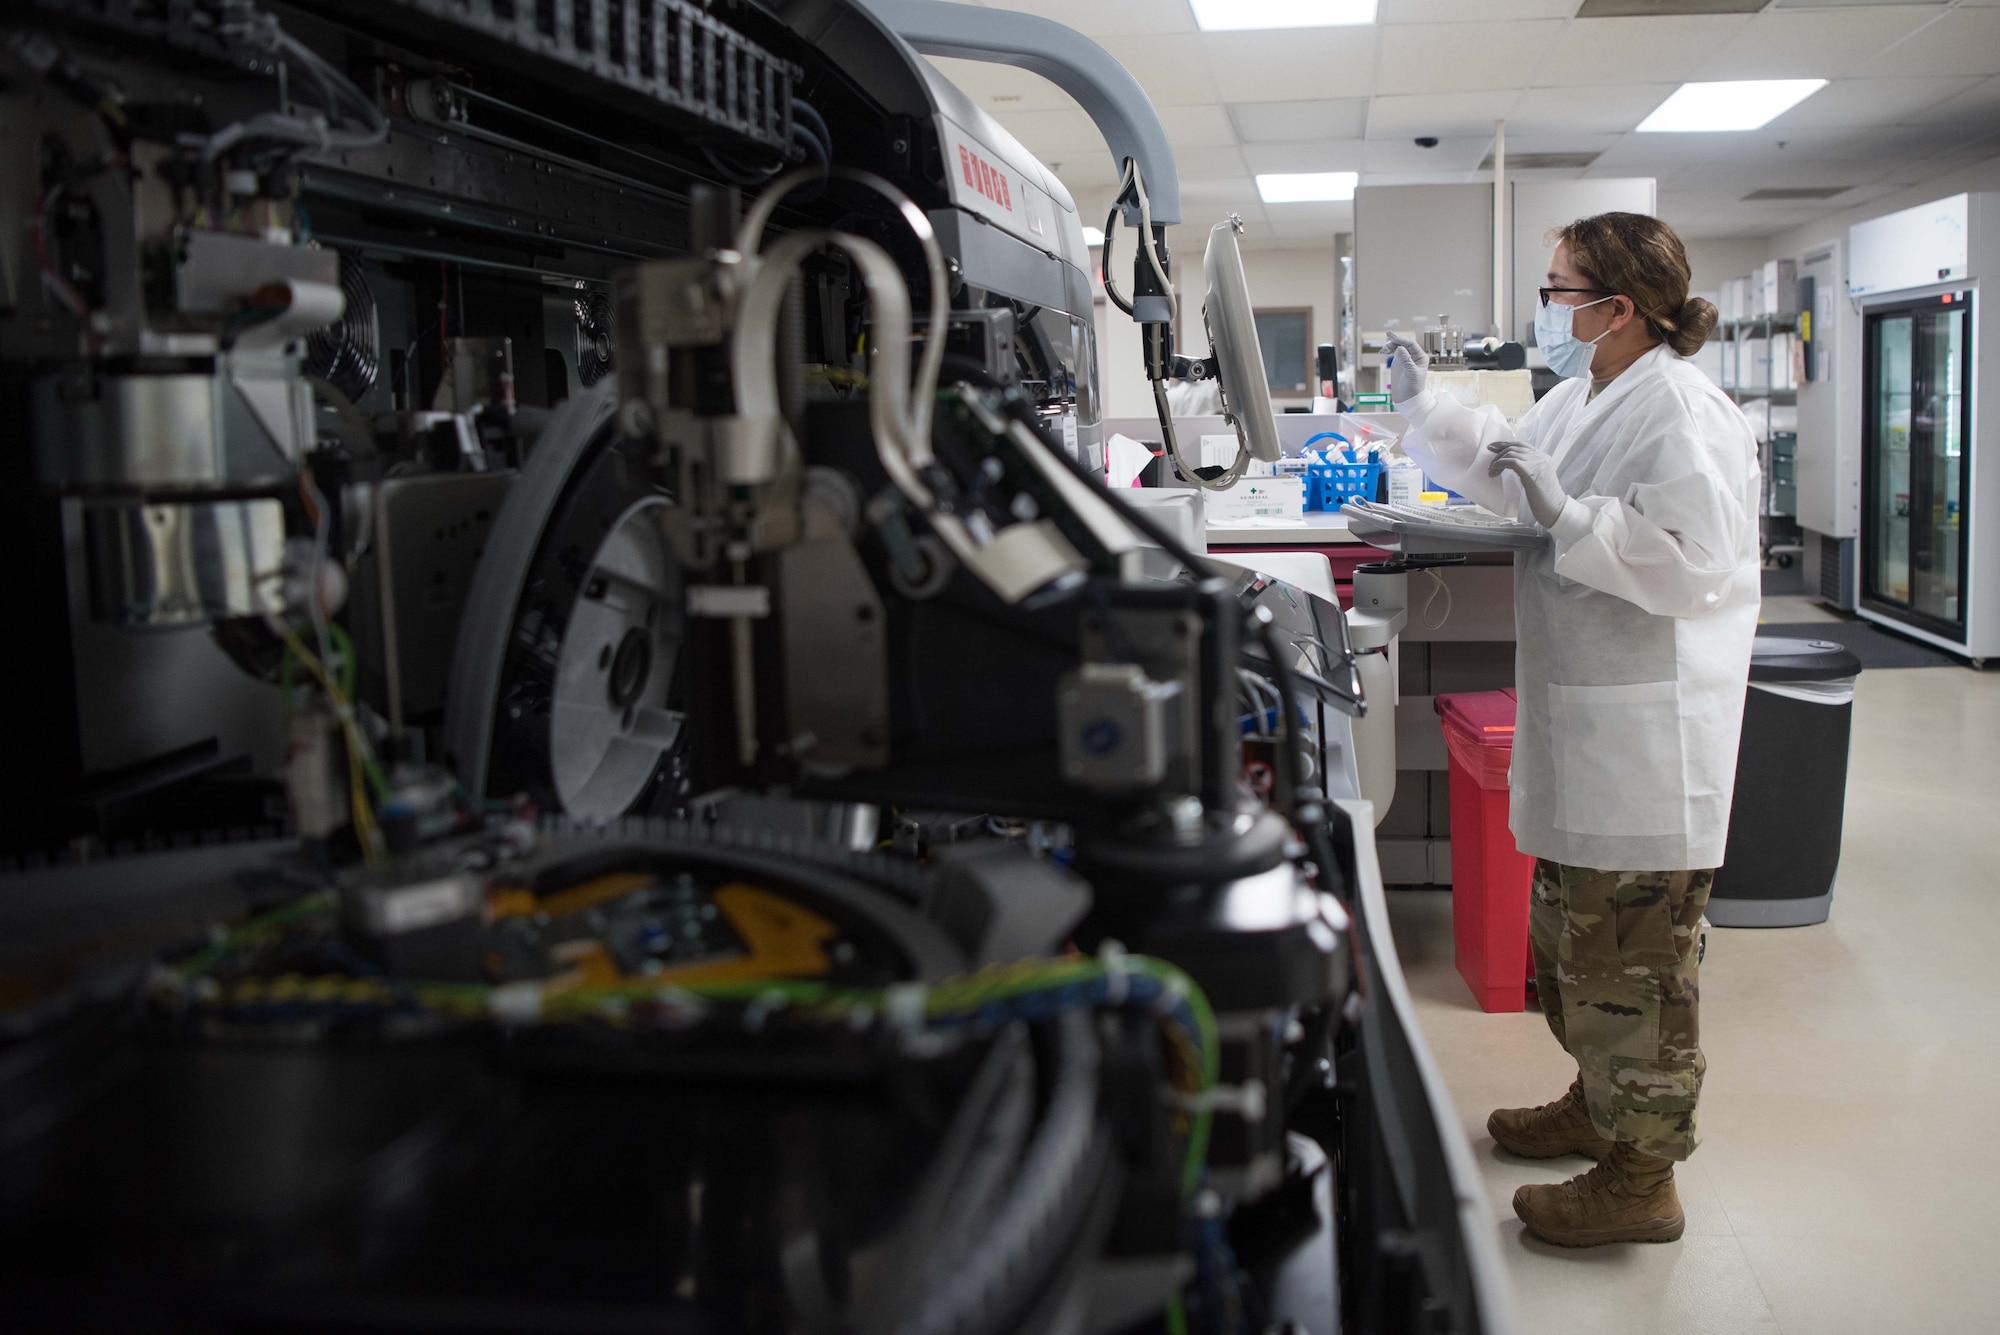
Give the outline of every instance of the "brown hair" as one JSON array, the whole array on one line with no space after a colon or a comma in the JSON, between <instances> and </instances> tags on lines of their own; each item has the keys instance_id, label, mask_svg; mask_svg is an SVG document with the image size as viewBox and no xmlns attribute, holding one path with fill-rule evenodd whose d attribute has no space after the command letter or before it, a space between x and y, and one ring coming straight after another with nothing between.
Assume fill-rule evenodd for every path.
<instances>
[{"instance_id":1,"label":"brown hair","mask_svg":"<svg viewBox=\"0 0 2000 1335\"><path fill-rule=\"evenodd\" d=\"M1585 218L1556 230L1554 238L1567 245L1573 264L1599 288L1631 299L1653 339L1667 342L1678 355L1689 356L1703 345L1720 315L1712 302L1687 295L1691 272L1682 241L1670 226L1654 217L1626 212L1612 212Z\"/></svg>"}]
</instances>

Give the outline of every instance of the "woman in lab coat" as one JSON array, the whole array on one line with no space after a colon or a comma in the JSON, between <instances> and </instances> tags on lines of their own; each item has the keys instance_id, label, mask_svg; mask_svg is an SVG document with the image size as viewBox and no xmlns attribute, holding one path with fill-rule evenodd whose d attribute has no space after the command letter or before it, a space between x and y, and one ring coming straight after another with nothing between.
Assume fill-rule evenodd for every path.
<instances>
[{"instance_id":1,"label":"woman in lab coat","mask_svg":"<svg viewBox=\"0 0 2000 1335\"><path fill-rule=\"evenodd\" d=\"M1611 212L1562 228L1536 314L1537 342L1551 367L1566 378L1510 429L1494 408L1473 410L1426 388L1424 352L1393 335L1392 392L1412 428L1402 444L1435 480L1501 514L1532 518L1552 533L1551 547L1515 556L1518 714L1511 769L1511 826L1520 850L1536 858L1530 929L1541 1005L1555 1034L1579 1064L1579 1078L1561 1099L1538 1108L1496 1110L1488 1126L1500 1147L1534 1159L1582 1153L1600 1165L1564 1184L1521 1188L1514 1209L1540 1237L1569 1246L1678 1239L1684 1225L1671 1170L1697 1146L1695 1112L1705 1064L1698 1045L1697 935L1714 873L1724 854L1747 676L1760 599L1757 448L1745 417L1686 357L1702 345L1717 316L1713 304L1688 297L1689 269L1681 241L1666 224L1644 215Z\"/></svg>"}]
</instances>

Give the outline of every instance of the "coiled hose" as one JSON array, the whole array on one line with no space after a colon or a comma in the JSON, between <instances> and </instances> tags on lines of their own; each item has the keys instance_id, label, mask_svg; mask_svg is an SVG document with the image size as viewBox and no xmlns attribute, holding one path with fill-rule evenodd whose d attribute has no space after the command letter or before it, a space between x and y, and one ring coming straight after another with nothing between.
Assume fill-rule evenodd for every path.
<instances>
[{"instance_id":1,"label":"coiled hose","mask_svg":"<svg viewBox=\"0 0 2000 1335\"><path fill-rule=\"evenodd\" d=\"M1009 1193L997 1205L988 1227L971 1235L971 1247L956 1247L961 1262L953 1268L928 1267L942 1282L927 1281L909 1312L895 1326L896 1335L992 1335L1007 1328L1041 1297L1045 1279L1058 1265L1083 1222L1109 1162L1112 1135L1097 1113L1099 1053L1089 1012L1076 1010L1063 1013L1053 1021L1057 1071L1046 1114L1027 1150Z\"/></svg>"}]
</instances>

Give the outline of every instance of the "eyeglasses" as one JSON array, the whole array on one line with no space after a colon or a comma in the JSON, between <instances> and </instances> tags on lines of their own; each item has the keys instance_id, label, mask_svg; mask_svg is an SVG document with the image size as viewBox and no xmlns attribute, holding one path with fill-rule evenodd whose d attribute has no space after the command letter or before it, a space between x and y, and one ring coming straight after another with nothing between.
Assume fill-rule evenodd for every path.
<instances>
[{"instance_id":1,"label":"eyeglasses","mask_svg":"<svg viewBox=\"0 0 2000 1335\"><path fill-rule=\"evenodd\" d=\"M1542 287L1538 289L1541 306L1547 306L1550 302L1553 293L1568 293L1593 294L1603 297L1615 296L1617 293L1601 289L1561 287Z\"/></svg>"}]
</instances>

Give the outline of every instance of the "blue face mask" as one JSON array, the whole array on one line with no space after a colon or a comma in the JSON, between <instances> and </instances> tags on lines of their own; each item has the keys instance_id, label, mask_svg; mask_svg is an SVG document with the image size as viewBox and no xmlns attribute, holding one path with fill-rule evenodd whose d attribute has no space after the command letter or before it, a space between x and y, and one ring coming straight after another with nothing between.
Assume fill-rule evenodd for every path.
<instances>
[{"instance_id":1,"label":"blue face mask","mask_svg":"<svg viewBox=\"0 0 2000 1335\"><path fill-rule=\"evenodd\" d=\"M1577 339L1572 331L1574 312L1615 298L1606 297L1578 306L1572 306L1551 302L1540 306L1534 319L1537 343L1551 369L1564 378L1580 376L1588 371L1594 357L1594 345L1609 333L1608 329L1596 339L1585 341Z\"/></svg>"}]
</instances>

